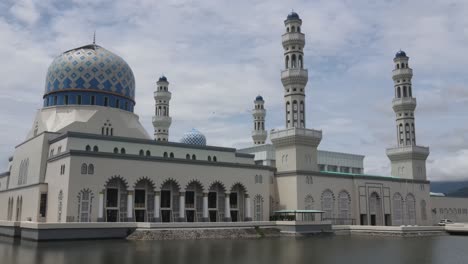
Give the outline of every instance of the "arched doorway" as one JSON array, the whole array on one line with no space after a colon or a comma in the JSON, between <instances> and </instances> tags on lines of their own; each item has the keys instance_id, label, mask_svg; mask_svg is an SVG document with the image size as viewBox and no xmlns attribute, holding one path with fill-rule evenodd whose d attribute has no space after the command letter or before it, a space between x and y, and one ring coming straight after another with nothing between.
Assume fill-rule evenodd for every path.
<instances>
[{"instance_id":1,"label":"arched doorway","mask_svg":"<svg viewBox=\"0 0 468 264\"><path fill-rule=\"evenodd\" d=\"M378 193L374 192L372 192L369 198L369 206L370 224L375 226L376 225L382 225L382 202L380 197Z\"/></svg>"},{"instance_id":2,"label":"arched doorway","mask_svg":"<svg viewBox=\"0 0 468 264\"><path fill-rule=\"evenodd\" d=\"M335 200L333 192L330 190L328 189L324 191L321 196L321 205L322 211L324 211L325 212L323 216L324 219L332 219L334 216L333 211L334 213L334 200Z\"/></svg>"},{"instance_id":3,"label":"arched doorway","mask_svg":"<svg viewBox=\"0 0 468 264\"><path fill-rule=\"evenodd\" d=\"M118 177L110 178L105 187L105 202L106 200L105 212L106 222L125 222L127 218L127 201L128 187L126 182L122 178Z\"/></svg>"},{"instance_id":4,"label":"arched doorway","mask_svg":"<svg viewBox=\"0 0 468 264\"><path fill-rule=\"evenodd\" d=\"M243 221L244 219L244 214L245 196L247 192L245 187L242 184L238 183L231 188L230 197L230 209L231 221L234 222Z\"/></svg>"},{"instance_id":5,"label":"arched doorway","mask_svg":"<svg viewBox=\"0 0 468 264\"><path fill-rule=\"evenodd\" d=\"M154 183L150 180L146 178L142 178L136 183L134 187L134 214L136 222L152 222L154 218Z\"/></svg>"},{"instance_id":6,"label":"arched doorway","mask_svg":"<svg viewBox=\"0 0 468 264\"><path fill-rule=\"evenodd\" d=\"M208 194L208 211L209 215L208 215L210 223L211 222L218 222L223 220L225 213L224 215L225 204L224 202L226 190L224 186L220 183L218 182L214 182L216 183L211 184Z\"/></svg>"},{"instance_id":7,"label":"arched doorway","mask_svg":"<svg viewBox=\"0 0 468 264\"><path fill-rule=\"evenodd\" d=\"M307 210L313 210L314 208L314 200L312 196L310 194L306 196L304 202L304 209ZM304 216L304 220L307 221L314 221L315 219L315 214L305 214Z\"/></svg>"},{"instance_id":8,"label":"arched doorway","mask_svg":"<svg viewBox=\"0 0 468 264\"><path fill-rule=\"evenodd\" d=\"M179 217L179 201L180 191L179 184L173 180L168 180L161 186L161 200L160 204L161 216L161 222L171 222L176 221Z\"/></svg>"},{"instance_id":9,"label":"arched doorway","mask_svg":"<svg viewBox=\"0 0 468 264\"><path fill-rule=\"evenodd\" d=\"M410 225L416 225L416 212L415 199L414 197L411 193L406 196L406 206L407 224Z\"/></svg>"},{"instance_id":10,"label":"arched doorway","mask_svg":"<svg viewBox=\"0 0 468 264\"><path fill-rule=\"evenodd\" d=\"M187 222L196 222L200 221L203 217L203 188L200 182L196 181L192 181L187 185L185 193L185 202L186 218Z\"/></svg>"},{"instance_id":11,"label":"arched doorway","mask_svg":"<svg viewBox=\"0 0 468 264\"><path fill-rule=\"evenodd\" d=\"M351 198L349 194L345 189L338 194L338 219L337 224L342 224L340 225L348 224L352 224L352 221L350 221L351 215Z\"/></svg>"},{"instance_id":12,"label":"arched doorway","mask_svg":"<svg viewBox=\"0 0 468 264\"><path fill-rule=\"evenodd\" d=\"M393 197L393 225L394 225L398 226L403 225L403 199L400 193L395 193Z\"/></svg>"}]
</instances>

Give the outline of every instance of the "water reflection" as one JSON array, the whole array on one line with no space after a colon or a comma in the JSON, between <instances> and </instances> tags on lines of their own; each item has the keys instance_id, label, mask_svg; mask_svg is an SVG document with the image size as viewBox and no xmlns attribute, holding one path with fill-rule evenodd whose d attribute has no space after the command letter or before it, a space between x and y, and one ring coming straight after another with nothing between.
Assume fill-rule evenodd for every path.
<instances>
[{"instance_id":1,"label":"water reflection","mask_svg":"<svg viewBox=\"0 0 468 264\"><path fill-rule=\"evenodd\" d=\"M291 237L271 239L251 240L215 240L181 241L134 241L116 240L53 242L36 242L15 240L10 238L0 237L0 263L10 264L23 263L53 264L70 263L90 264L99 263L175 263L202 263L206 264L231 263L241 264L266 263L270 264L281 263L291 264L296 263L378 263L382 264L391 263L468 263L468 252L465 248L468 243L468 237L443 236L419 238L405 238L353 236L317 236L319 237L297 238Z\"/></svg>"}]
</instances>

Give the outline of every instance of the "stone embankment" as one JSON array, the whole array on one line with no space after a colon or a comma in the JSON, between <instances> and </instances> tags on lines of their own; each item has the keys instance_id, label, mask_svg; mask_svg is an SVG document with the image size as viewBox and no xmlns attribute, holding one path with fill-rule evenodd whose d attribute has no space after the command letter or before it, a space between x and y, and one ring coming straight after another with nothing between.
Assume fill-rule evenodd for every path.
<instances>
[{"instance_id":1,"label":"stone embankment","mask_svg":"<svg viewBox=\"0 0 468 264\"><path fill-rule=\"evenodd\" d=\"M129 240L187 240L210 239L241 239L247 238L256 239L266 237L280 237L280 230L275 228L260 228L256 227L254 228L221 228L199 229L137 229L126 238Z\"/></svg>"}]
</instances>

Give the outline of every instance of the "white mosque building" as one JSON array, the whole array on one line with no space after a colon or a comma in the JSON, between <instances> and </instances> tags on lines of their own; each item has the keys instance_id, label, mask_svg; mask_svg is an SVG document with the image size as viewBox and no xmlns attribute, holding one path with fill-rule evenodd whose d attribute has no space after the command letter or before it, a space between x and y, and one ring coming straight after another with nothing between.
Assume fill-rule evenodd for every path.
<instances>
[{"instance_id":1,"label":"white mosque building","mask_svg":"<svg viewBox=\"0 0 468 264\"><path fill-rule=\"evenodd\" d=\"M284 87L285 129L267 132L265 121L265 102L261 96L255 97L253 115L252 148L239 149L207 145L206 137L195 129L187 132L179 142L171 141L169 132L172 121L169 110L171 95L168 79L163 76L157 81L155 91L154 137L147 133L134 112L135 100L135 80L130 66L119 56L94 43L66 51L54 59L47 72L42 108L38 110L26 139L15 147L6 172L0 174L0 220L43 222L209 222L268 221L275 210L315 209L324 211L324 217L336 224L381 225L431 225L443 212L431 207L429 182L426 177L426 159L429 154L429 148L416 145L415 114L416 102L411 84L412 70L409 65L409 58L402 50L395 55L393 74L395 96L392 102L396 120L396 146L386 150L392 169L391 176L366 175L363 164L364 156L318 150L324 131L309 129L306 124L306 107L305 100L308 71L304 67L304 54L305 36L301 31L302 20L293 11L284 22L286 31L282 36L284 51L284 69L281 73L281 81ZM439 207L449 207L445 201L438 202ZM272 144L266 143L269 135Z\"/></svg>"}]
</instances>

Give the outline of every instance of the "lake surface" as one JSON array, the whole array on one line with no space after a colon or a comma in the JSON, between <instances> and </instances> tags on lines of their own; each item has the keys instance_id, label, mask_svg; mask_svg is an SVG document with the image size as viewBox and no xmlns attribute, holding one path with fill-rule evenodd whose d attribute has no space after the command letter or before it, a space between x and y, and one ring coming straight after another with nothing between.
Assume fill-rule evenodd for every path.
<instances>
[{"instance_id":1,"label":"lake surface","mask_svg":"<svg viewBox=\"0 0 468 264\"><path fill-rule=\"evenodd\" d=\"M169 263L174 264L181 263L226 264L230 263L243 264L260 263L277 264L318 263L322 264L331 263L376 263L381 264L412 263L439 263L443 264L468 263L468 236L444 236L416 238L371 237L360 236L314 236L316 237L298 238L289 237L253 240L209 240L187 241L134 241L116 240L53 242L36 242L15 240L0 236L0 263L5 264L27 263L61 264L130 263Z\"/></svg>"}]
</instances>

